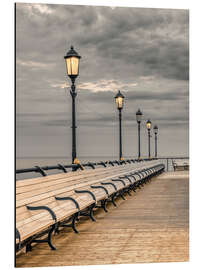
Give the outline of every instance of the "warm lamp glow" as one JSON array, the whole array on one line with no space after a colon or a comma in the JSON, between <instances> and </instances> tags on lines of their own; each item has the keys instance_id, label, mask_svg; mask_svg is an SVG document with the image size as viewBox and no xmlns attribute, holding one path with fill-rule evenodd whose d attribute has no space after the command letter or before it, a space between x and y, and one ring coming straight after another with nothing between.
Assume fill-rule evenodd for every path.
<instances>
[{"instance_id":1,"label":"warm lamp glow","mask_svg":"<svg viewBox=\"0 0 203 270\"><path fill-rule=\"evenodd\" d=\"M79 72L79 59L75 57L70 57L72 58L66 58L67 72L68 76L74 75L72 76L78 76Z\"/></svg>"},{"instance_id":2,"label":"warm lamp glow","mask_svg":"<svg viewBox=\"0 0 203 270\"><path fill-rule=\"evenodd\" d=\"M147 129L150 130L151 128L151 124L152 124L150 120L148 120L146 124L147 125Z\"/></svg>"},{"instance_id":3,"label":"warm lamp glow","mask_svg":"<svg viewBox=\"0 0 203 270\"><path fill-rule=\"evenodd\" d=\"M74 49L72 45L71 48L68 52L64 57L66 61L67 72L68 76L72 78L76 78L79 74L79 63L81 56L79 56L77 52Z\"/></svg>"},{"instance_id":4,"label":"warm lamp glow","mask_svg":"<svg viewBox=\"0 0 203 270\"><path fill-rule=\"evenodd\" d=\"M119 90L116 96L115 95L115 99L117 107L117 108L121 110L123 108L124 102L124 97Z\"/></svg>"},{"instance_id":5,"label":"warm lamp glow","mask_svg":"<svg viewBox=\"0 0 203 270\"><path fill-rule=\"evenodd\" d=\"M123 107L123 98L122 97L118 97L117 99L116 97L116 103L118 108L122 109Z\"/></svg>"}]
</instances>

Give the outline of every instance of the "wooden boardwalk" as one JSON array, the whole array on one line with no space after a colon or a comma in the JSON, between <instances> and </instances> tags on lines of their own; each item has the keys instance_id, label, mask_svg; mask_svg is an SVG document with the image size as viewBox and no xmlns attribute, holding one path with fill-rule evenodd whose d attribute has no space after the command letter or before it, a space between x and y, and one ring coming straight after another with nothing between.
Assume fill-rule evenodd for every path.
<instances>
[{"instance_id":1,"label":"wooden boardwalk","mask_svg":"<svg viewBox=\"0 0 203 270\"><path fill-rule=\"evenodd\" d=\"M136 193L131 196L126 195L126 200L118 199L116 208L109 204L107 207L109 211L105 214L103 210L96 210L95 215L97 222L93 222L83 217L77 227L81 233L77 235L68 228L61 230L59 234L53 237L53 243L57 246L57 251L51 251L46 244L39 244L33 247L33 251L26 254L21 254L17 256L16 263L16 267L53 266L82 265L115 264L132 263L167 262L189 261L189 173L187 171L167 172L155 178Z\"/></svg>"}]
</instances>

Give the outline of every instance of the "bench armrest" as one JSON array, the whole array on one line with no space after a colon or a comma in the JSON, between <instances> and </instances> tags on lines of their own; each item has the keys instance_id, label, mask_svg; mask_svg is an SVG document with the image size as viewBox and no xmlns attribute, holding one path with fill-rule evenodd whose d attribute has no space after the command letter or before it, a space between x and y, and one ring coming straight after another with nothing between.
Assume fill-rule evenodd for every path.
<instances>
[{"instance_id":1,"label":"bench armrest","mask_svg":"<svg viewBox=\"0 0 203 270\"><path fill-rule=\"evenodd\" d=\"M111 182L101 182L102 185L112 185L114 188L116 192L117 190L117 188L115 184Z\"/></svg>"},{"instance_id":2,"label":"bench armrest","mask_svg":"<svg viewBox=\"0 0 203 270\"><path fill-rule=\"evenodd\" d=\"M94 188L92 189L96 188L100 188L104 190L106 193L108 197L109 195L108 191L104 186L92 185L91 184L91 188Z\"/></svg>"},{"instance_id":3,"label":"bench armrest","mask_svg":"<svg viewBox=\"0 0 203 270\"><path fill-rule=\"evenodd\" d=\"M30 210L47 210L51 215L53 219L53 220L57 221L56 215L52 209L51 209L47 206L27 206L27 209Z\"/></svg>"},{"instance_id":4,"label":"bench armrest","mask_svg":"<svg viewBox=\"0 0 203 270\"><path fill-rule=\"evenodd\" d=\"M80 211L80 208L78 203L74 198L70 197L57 197L56 195L55 199L58 200L70 200L75 204L76 208Z\"/></svg>"},{"instance_id":5,"label":"bench armrest","mask_svg":"<svg viewBox=\"0 0 203 270\"><path fill-rule=\"evenodd\" d=\"M118 178L122 179L126 179L124 178L128 179L131 184L132 184L132 180L127 176L129 175L124 175L126 176L121 176Z\"/></svg>"},{"instance_id":6,"label":"bench armrest","mask_svg":"<svg viewBox=\"0 0 203 270\"><path fill-rule=\"evenodd\" d=\"M126 186L125 181L121 179L112 179L112 181L116 182L120 182L125 186Z\"/></svg>"},{"instance_id":7,"label":"bench armrest","mask_svg":"<svg viewBox=\"0 0 203 270\"><path fill-rule=\"evenodd\" d=\"M87 193L91 195L94 201L96 201L96 197L95 197L94 193L88 190L75 190L75 193Z\"/></svg>"}]
</instances>

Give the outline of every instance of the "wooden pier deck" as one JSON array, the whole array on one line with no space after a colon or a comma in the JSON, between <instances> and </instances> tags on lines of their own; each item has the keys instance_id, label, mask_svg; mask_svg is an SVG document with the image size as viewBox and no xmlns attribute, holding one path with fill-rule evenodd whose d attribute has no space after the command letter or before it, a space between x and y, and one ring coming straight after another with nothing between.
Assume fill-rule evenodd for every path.
<instances>
[{"instance_id":1,"label":"wooden pier deck","mask_svg":"<svg viewBox=\"0 0 203 270\"><path fill-rule=\"evenodd\" d=\"M178 171L164 173L158 177L153 178L152 182L145 185L142 189L138 190L136 194L132 193L132 196L126 196L126 200L118 199L116 208L108 204L108 214L101 210L96 210L95 215L97 222L93 222L83 217L77 227L81 233L77 235L68 228L61 230L59 234L53 237L53 241L57 248L57 251L51 251L46 244L41 244L34 246L32 252L18 255L16 259L16 267L54 266L86 265L136 263L165 262L180 262L189 260L189 173L186 171Z\"/></svg>"}]
</instances>

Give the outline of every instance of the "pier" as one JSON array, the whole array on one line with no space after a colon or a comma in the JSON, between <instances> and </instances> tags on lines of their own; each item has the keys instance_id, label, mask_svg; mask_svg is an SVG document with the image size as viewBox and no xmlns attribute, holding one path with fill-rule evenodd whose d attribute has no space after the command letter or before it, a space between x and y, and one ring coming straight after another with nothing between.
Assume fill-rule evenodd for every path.
<instances>
[{"instance_id":1,"label":"pier","mask_svg":"<svg viewBox=\"0 0 203 270\"><path fill-rule=\"evenodd\" d=\"M99 208L95 212L96 222L92 222L90 219L83 217L78 226L80 233L76 234L69 228L62 228L59 234L54 235L53 242L58 248L54 251L50 250L46 243L34 246L32 252L18 254L16 258L16 267L46 266L94 265L103 264L138 263L163 262L181 262L189 260L189 171L177 171L173 172L165 172L157 177L153 177L151 181L144 185L141 189L137 189L136 192L126 196L126 201L119 198L116 200L117 206L109 205L107 214Z\"/></svg>"},{"instance_id":2,"label":"pier","mask_svg":"<svg viewBox=\"0 0 203 270\"><path fill-rule=\"evenodd\" d=\"M108 6L108 2L102 6L88 5L82 4L54 5L39 3L15 3L13 7L14 35L14 116L8 122L6 110L2 127L14 121L14 140L8 145L14 147L14 180L3 176L3 208L12 203L5 192L4 182L9 183L8 190L12 194L12 180L14 185L14 267L88 266L130 264L146 263L189 262L189 181L190 175L189 138L189 16L190 8L179 9L148 7ZM7 253L8 235L5 230L12 217L8 216L3 225L2 231L6 238L2 246L5 252L6 263L10 265ZM198 220L191 218L191 222L200 227L200 211L196 206ZM193 181L200 191L201 178ZM7 168L2 166L4 172L11 174L11 165ZM201 139L196 139L199 152ZM201 128L201 120L194 125ZM191 262L195 261L191 251ZM197 239L202 242L198 231ZM199 201L200 195L196 195L195 199ZM2 92L8 92L7 86Z\"/></svg>"}]
</instances>

